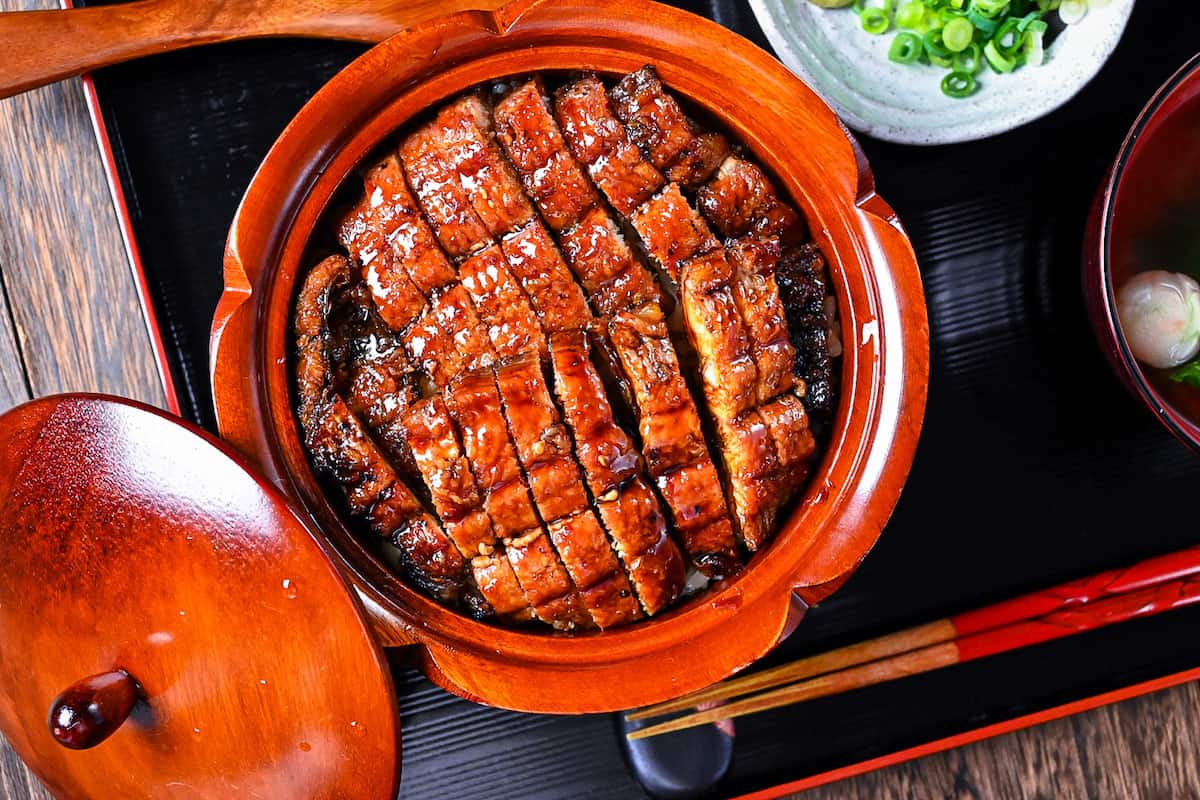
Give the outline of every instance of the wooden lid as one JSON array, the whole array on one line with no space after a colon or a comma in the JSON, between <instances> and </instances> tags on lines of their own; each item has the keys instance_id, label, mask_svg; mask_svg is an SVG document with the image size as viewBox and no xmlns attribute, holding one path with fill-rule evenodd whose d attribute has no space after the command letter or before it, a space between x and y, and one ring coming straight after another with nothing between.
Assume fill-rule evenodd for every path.
<instances>
[{"instance_id":1,"label":"wooden lid","mask_svg":"<svg viewBox=\"0 0 1200 800\"><path fill-rule=\"evenodd\" d=\"M303 524L276 490L253 476L227 447L199 429L144 406L113 398L69 395L34 401L0 416L0 729L25 761L57 795L75 798L395 797L399 778L399 719L389 672L352 593Z\"/></svg>"}]
</instances>

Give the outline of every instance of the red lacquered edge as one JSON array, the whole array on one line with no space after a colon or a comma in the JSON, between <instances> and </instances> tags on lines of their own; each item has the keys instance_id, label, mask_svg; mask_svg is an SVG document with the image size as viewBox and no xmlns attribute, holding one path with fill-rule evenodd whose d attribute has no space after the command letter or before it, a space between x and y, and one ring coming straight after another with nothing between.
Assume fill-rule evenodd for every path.
<instances>
[{"instance_id":1,"label":"red lacquered edge","mask_svg":"<svg viewBox=\"0 0 1200 800\"><path fill-rule=\"evenodd\" d=\"M87 105L102 159L111 196L118 215L122 238L136 286L143 317L152 346L167 409L180 416L182 411L153 302L140 252L134 232L123 187L121 183L109 135L103 117L98 96L92 76L89 72L81 77ZM66 8L74 8L73 0L62 0Z\"/></svg>"},{"instance_id":2,"label":"red lacquered edge","mask_svg":"<svg viewBox=\"0 0 1200 800\"><path fill-rule=\"evenodd\" d=\"M1082 699L940 739L794 781L735 797L730 800L770 800L850 778L997 736L1031 727L1096 708L1200 679L1199 667Z\"/></svg>"},{"instance_id":3,"label":"red lacquered edge","mask_svg":"<svg viewBox=\"0 0 1200 800\"><path fill-rule=\"evenodd\" d=\"M826 106L777 61L717 24L670 7L610 0L578 0L573 3L521 4L525 13L503 34L471 17L446 18L411 30L353 63L306 105L273 148L250 187L231 231L226 254L226 292L214 318L212 372L219 424L226 438L262 461L264 470L301 499L331 532L330 553L343 562L378 619L378 635L389 644L424 644L423 663L432 680L462 695L504 707L545 712L603 711L646 704L702 688L765 654L797 622L802 608L789 589L810 600L822 599L858 565L882 530L908 473L923 412L928 365L928 334L916 258L887 205L875 197L859 151ZM532 70L577 68L581 64L620 73L654 61L667 82L715 115L777 175L786 191L820 222L813 231L826 253L841 305L846 352L837 433L806 501L779 533L773 552L707 596L638 626L594 636L557 637L490 627L466 619L416 594L360 551L364 546L342 528L299 449L285 358L289 292L308 246L308 230L319 221L333 190L378 141L412 115L476 82ZM726 99L745 90L737 75L753 74L777 104L747 103L730 114ZM793 173L798 131L809 131L802 177ZM393 71L389 85L374 80L382 68ZM791 137L771 135L791 123ZM357 114L345 114L351 97Z\"/></svg>"},{"instance_id":4,"label":"red lacquered edge","mask_svg":"<svg viewBox=\"0 0 1200 800\"><path fill-rule=\"evenodd\" d=\"M1157 119L1156 115L1180 86L1200 69L1200 53L1190 59L1163 84L1143 109L1121 145L1116 158L1097 194L1090 213L1084 239L1083 276L1085 300L1096 336L1111 367L1126 388L1147 407L1176 438L1195 451L1200 452L1200 425L1180 413L1147 381L1129 348L1115 314L1116 304L1109 257L1113 222L1120 180L1140 138Z\"/></svg>"}]
</instances>

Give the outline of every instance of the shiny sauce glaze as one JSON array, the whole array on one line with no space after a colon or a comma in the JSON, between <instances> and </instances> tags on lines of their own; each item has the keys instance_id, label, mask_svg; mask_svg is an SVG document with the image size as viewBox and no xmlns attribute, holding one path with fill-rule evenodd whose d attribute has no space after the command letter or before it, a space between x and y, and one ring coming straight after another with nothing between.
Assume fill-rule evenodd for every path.
<instances>
[{"instance_id":1,"label":"shiny sauce glaze","mask_svg":"<svg viewBox=\"0 0 1200 800\"><path fill-rule=\"evenodd\" d=\"M619 627L664 612L697 585L732 577L769 541L808 480L836 404L833 309L820 250L809 241L804 219L747 153L690 114L648 66L611 82L593 74L518 77L453 98L389 142L361 171L361 188L331 222L342 252L317 263L302 282L293 317L296 410L312 462L353 525L391 551L397 569L417 590L479 619L572 632Z\"/></svg>"}]
</instances>

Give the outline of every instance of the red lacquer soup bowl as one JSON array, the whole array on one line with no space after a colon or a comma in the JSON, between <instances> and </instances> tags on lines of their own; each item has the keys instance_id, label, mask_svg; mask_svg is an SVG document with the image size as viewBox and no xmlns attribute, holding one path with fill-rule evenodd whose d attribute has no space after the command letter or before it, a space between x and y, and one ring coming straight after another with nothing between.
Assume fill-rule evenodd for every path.
<instances>
[{"instance_id":1,"label":"red lacquer soup bowl","mask_svg":"<svg viewBox=\"0 0 1200 800\"><path fill-rule=\"evenodd\" d=\"M463 696L498 706L540 712L588 712L632 707L677 696L720 680L763 655L796 626L804 609L840 587L872 547L894 506L911 465L924 411L928 369L928 329L923 295L913 251L891 209L876 194L862 153L833 114L809 89L768 54L712 22L644 0L576 0L541 3L525 0L493 13L459 14L406 31L371 50L340 73L307 104L278 139L247 191L230 233L225 260L225 289L212 330L212 378L220 430L308 513L325 536L324 545L358 590L385 646L410 646L432 680ZM653 63L667 85L742 141L804 213L827 259L839 306L843 343L839 408L827 451L800 502L774 539L738 576L650 621L602 633L566 635L502 628L468 619L410 588L346 525L322 489L304 454L290 391L289 317L299 278L312 263L311 243L322 227L338 190L368 154L414 118L469 87L494 79L537 71L593 70L610 75L632 71Z\"/></svg>"},{"instance_id":2,"label":"red lacquer soup bowl","mask_svg":"<svg viewBox=\"0 0 1200 800\"><path fill-rule=\"evenodd\" d=\"M1144 367L1133 356L1116 312L1116 294L1121 285L1137 272L1148 269L1198 273L1200 265L1200 55L1195 56L1170 78L1147 104L1132 127L1094 203L1085 242L1084 263L1084 287L1089 313L1102 350L1122 382L1177 438L1200 452L1200 389L1168 380L1162 371Z\"/></svg>"}]
</instances>

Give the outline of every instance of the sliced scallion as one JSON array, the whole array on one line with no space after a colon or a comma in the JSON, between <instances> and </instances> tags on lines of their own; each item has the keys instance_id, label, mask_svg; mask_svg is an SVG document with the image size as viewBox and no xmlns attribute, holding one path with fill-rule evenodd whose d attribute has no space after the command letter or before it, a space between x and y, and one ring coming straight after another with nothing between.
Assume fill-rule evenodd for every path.
<instances>
[{"instance_id":1,"label":"sliced scallion","mask_svg":"<svg viewBox=\"0 0 1200 800\"><path fill-rule=\"evenodd\" d=\"M876 35L880 35L886 32L890 26L890 19L887 13L883 9L874 7L867 7L862 10L860 14L860 20L863 29L869 33Z\"/></svg>"},{"instance_id":2,"label":"sliced scallion","mask_svg":"<svg viewBox=\"0 0 1200 800\"><path fill-rule=\"evenodd\" d=\"M946 49L953 53L963 52L972 42L976 30L966 17L955 17L947 22L942 30L942 41Z\"/></svg>"},{"instance_id":3,"label":"sliced scallion","mask_svg":"<svg viewBox=\"0 0 1200 800\"><path fill-rule=\"evenodd\" d=\"M923 53L923 40L912 32L901 32L896 36L889 50L889 59L894 62L904 64L910 64L916 62Z\"/></svg>"},{"instance_id":4,"label":"sliced scallion","mask_svg":"<svg viewBox=\"0 0 1200 800\"><path fill-rule=\"evenodd\" d=\"M1005 55L998 50L994 41L988 41L984 46L983 51L985 59L990 67L997 73L1011 73L1016 66L1016 60Z\"/></svg>"},{"instance_id":5,"label":"sliced scallion","mask_svg":"<svg viewBox=\"0 0 1200 800\"><path fill-rule=\"evenodd\" d=\"M974 92L977 86L977 82L974 75L966 72L952 71L945 76L941 83L941 89L948 96L961 99L968 96Z\"/></svg>"}]
</instances>

